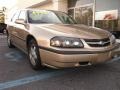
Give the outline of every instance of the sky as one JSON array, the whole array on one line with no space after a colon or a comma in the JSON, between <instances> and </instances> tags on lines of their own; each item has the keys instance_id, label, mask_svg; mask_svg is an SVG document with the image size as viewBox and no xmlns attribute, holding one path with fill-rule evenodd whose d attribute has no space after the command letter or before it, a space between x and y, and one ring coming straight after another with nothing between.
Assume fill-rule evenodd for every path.
<instances>
[{"instance_id":1,"label":"sky","mask_svg":"<svg viewBox=\"0 0 120 90\"><path fill-rule=\"evenodd\" d=\"M6 8L10 8L16 4L17 2L17 0L0 0L0 8L5 6Z\"/></svg>"}]
</instances>

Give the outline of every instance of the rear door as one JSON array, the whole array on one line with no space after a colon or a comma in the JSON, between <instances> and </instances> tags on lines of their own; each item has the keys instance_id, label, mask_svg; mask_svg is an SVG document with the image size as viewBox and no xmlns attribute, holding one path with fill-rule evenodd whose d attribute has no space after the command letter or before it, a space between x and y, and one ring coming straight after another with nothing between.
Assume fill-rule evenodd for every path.
<instances>
[{"instance_id":1,"label":"rear door","mask_svg":"<svg viewBox=\"0 0 120 90\"><path fill-rule=\"evenodd\" d=\"M16 23L15 25L15 20L18 19L19 13L20 15L20 11L16 11L18 12L15 12L11 18L8 23L8 31L12 41L16 46L17 36L18 36L16 30L15 29Z\"/></svg>"},{"instance_id":2,"label":"rear door","mask_svg":"<svg viewBox=\"0 0 120 90\"><path fill-rule=\"evenodd\" d=\"M15 30L17 33L17 39L16 43L20 49L22 49L24 52L26 49L26 35L25 37L26 34L25 33L27 30L25 26L26 25L20 24L16 24L15 29ZM18 19L23 19L27 25L27 14L25 10L21 10L19 15Z\"/></svg>"}]
</instances>

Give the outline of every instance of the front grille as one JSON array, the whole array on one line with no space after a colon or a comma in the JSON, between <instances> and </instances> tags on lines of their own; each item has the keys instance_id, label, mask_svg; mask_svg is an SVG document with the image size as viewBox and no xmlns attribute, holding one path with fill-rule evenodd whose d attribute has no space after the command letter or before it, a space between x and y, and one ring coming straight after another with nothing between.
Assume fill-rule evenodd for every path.
<instances>
[{"instance_id":1,"label":"front grille","mask_svg":"<svg viewBox=\"0 0 120 90\"><path fill-rule=\"evenodd\" d=\"M110 39L108 38L104 38L106 39L85 39L85 41L89 46L94 47L103 47L111 45L110 44Z\"/></svg>"}]
</instances>

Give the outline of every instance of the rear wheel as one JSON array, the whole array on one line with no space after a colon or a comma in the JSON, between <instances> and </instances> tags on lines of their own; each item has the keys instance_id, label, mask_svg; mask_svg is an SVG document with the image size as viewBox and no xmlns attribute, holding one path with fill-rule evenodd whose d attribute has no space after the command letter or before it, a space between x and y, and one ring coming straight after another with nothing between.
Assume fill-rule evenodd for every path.
<instances>
[{"instance_id":1,"label":"rear wheel","mask_svg":"<svg viewBox=\"0 0 120 90\"><path fill-rule=\"evenodd\" d=\"M13 48L16 47L12 44L11 40L10 35L7 34L7 43L9 48Z\"/></svg>"},{"instance_id":2,"label":"rear wheel","mask_svg":"<svg viewBox=\"0 0 120 90\"><path fill-rule=\"evenodd\" d=\"M39 49L37 43L33 38L32 40L30 40L28 47L28 51L29 61L31 65L34 70L38 70L42 68L41 62Z\"/></svg>"}]
</instances>

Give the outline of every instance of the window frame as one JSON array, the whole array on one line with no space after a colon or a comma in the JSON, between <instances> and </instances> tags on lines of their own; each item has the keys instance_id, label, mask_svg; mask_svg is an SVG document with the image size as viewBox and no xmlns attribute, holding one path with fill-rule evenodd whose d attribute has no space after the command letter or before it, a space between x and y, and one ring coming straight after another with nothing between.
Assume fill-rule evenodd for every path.
<instances>
[{"instance_id":1,"label":"window frame","mask_svg":"<svg viewBox=\"0 0 120 90\"><path fill-rule=\"evenodd\" d=\"M22 19L25 20L25 23L28 23L27 15L27 11L25 10L21 10L19 13L18 19ZM19 18L21 14L21 12L24 12L25 14L25 18L23 19L24 18Z\"/></svg>"},{"instance_id":2,"label":"window frame","mask_svg":"<svg viewBox=\"0 0 120 90\"><path fill-rule=\"evenodd\" d=\"M13 15L10 20L11 22L15 22L16 19L18 19L19 15L20 15L20 11L16 11ZM14 21L14 19L16 15L17 14L18 14L17 17Z\"/></svg>"}]
</instances>

